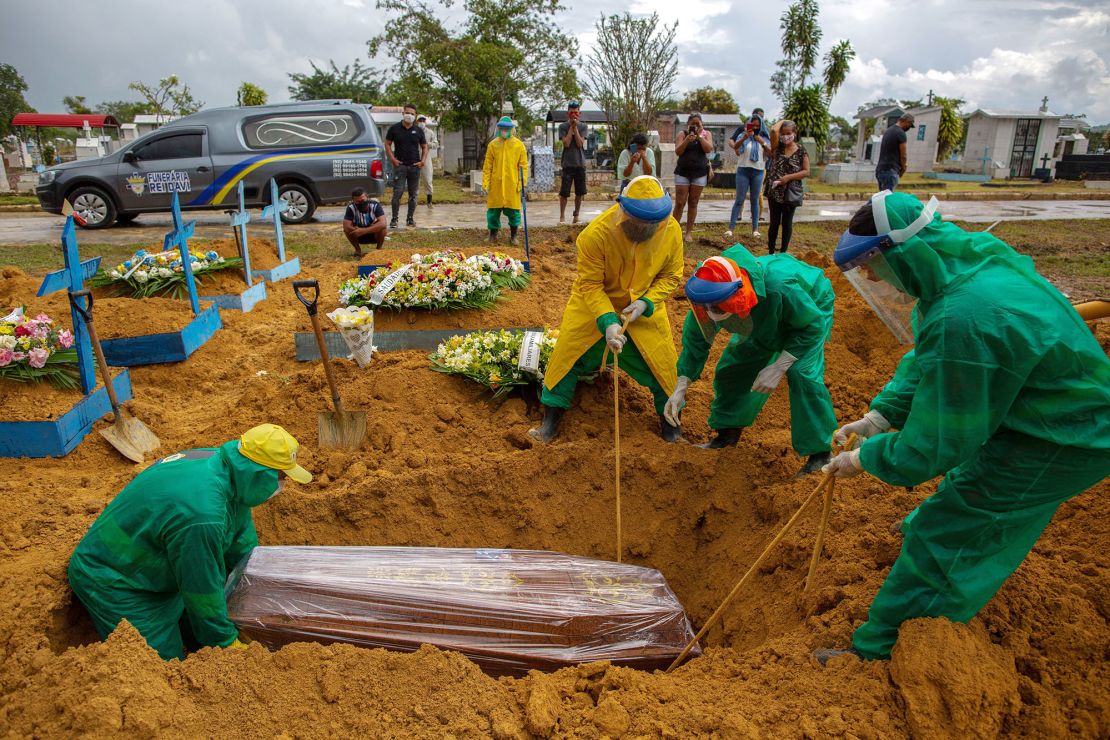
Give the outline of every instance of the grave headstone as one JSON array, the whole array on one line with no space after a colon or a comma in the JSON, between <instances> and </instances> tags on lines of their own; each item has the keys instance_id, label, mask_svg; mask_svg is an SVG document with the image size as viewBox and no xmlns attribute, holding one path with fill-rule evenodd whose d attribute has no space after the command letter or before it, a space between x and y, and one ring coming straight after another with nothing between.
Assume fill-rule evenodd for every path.
<instances>
[{"instance_id":1,"label":"grave headstone","mask_svg":"<svg viewBox=\"0 0 1110 740\"><path fill-rule=\"evenodd\" d=\"M532 160L528 190L532 192L550 192L554 190L555 182L555 167L553 147L546 145L533 146L532 155Z\"/></svg>"}]
</instances>

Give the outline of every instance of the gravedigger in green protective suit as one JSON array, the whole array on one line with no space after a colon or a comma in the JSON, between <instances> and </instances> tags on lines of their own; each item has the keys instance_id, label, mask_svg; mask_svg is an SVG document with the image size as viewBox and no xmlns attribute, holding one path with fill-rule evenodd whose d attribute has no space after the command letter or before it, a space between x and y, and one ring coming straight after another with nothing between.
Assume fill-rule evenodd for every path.
<instances>
[{"instance_id":1,"label":"gravedigger in green protective suit","mask_svg":"<svg viewBox=\"0 0 1110 740\"><path fill-rule=\"evenodd\" d=\"M1035 272L1032 261L987 232L967 232L940 219L935 198L925 207L911 195L882 191L860 210L839 242L834 258L849 280L896 335L912 334L916 346L903 357L892 380L879 392L865 417L841 428L835 436L841 441L854 432L863 444L834 458L824 469L842 477L867 472L894 486L915 486L943 474L938 489L902 522L903 549L870 607L868 618L854 633L851 650L820 650L819 661L849 651L867 659L888 658L903 620L943 616L962 623L972 619L1020 565L1062 502L1087 490L1110 474L1110 361L1075 310L1057 289Z\"/></svg>"},{"instance_id":2,"label":"gravedigger in green protective suit","mask_svg":"<svg viewBox=\"0 0 1110 740\"><path fill-rule=\"evenodd\" d=\"M798 454L808 458L799 475L814 473L829 461L832 434L837 422L830 396L824 381L824 346L832 329L834 292L822 270L784 254L755 257L739 244L701 263L686 285L686 294L692 306L685 319L676 388L664 409L672 424L677 424L689 384L702 374L714 337L721 330L732 335L716 366L709 426L718 433L704 448L735 446L743 429L752 425L768 398L785 376L788 382L791 414L792 446Z\"/></svg>"},{"instance_id":3,"label":"gravedigger in green protective suit","mask_svg":"<svg viewBox=\"0 0 1110 740\"><path fill-rule=\"evenodd\" d=\"M189 450L165 457L142 472L107 505L73 553L68 570L70 585L91 616L101 639L105 638L126 618L163 659L184 658L186 640L199 646L242 647L235 625L229 620L223 591L228 572L259 543L250 510L279 492L286 476L302 484L311 481L311 474L296 464L297 441L278 425L264 424L217 448Z\"/></svg>"}]
</instances>

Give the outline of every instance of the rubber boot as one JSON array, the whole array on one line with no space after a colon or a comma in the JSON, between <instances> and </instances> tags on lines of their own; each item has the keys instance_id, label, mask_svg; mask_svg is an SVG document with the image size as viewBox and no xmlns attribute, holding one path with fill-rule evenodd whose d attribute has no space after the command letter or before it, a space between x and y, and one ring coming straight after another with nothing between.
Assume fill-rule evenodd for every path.
<instances>
[{"instance_id":1,"label":"rubber boot","mask_svg":"<svg viewBox=\"0 0 1110 740\"><path fill-rule=\"evenodd\" d=\"M820 471L822 467L830 461L831 457L830 452L814 453L808 457L806 462L795 477L803 477Z\"/></svg>"},{"instance_id":2,"label":"rubber boot","mask_svg":"<svg viewBox=\"0 0 1110 740\"><path fill-rule=\"evenodd\" d=\"M727 447L735 447L737 444L742 432L742 428L724 428L718 430L715 438L708 442L697 446L706 449L719 449Z\"/></svg>"},{"instance_id":3,"label":"rubber boot","mask_svg":"<svg viewBox=\"0 0 1110 740\"><path fill-rule=\"evenodd\" d=\"M565 413L565 409L553 407L545 407L543 421L540 427L529 430L528 434L533 438L542 443L547 443L553 440L558 435L559 427L562 418Z\"/></svg>"},{"instance_id":4,"label":"rubber boot","mask_svg":"<svg viewBox=\"0 0 1110 740\"><path fill-rule=\"evenodd\" d=\"M675 443L681 438L681 428L672 424L662 415L660 415L660 433L664 441L668 443Z\"/></svg>"},{"instance_id":5,"label":"rubber boot","mask_svg":"<svg viewBox=\"0 0 1110 740\"><path fill-rule=\"evenodd\" d=\"M825 666L830 659L843 655L853 655L862 660L863 656L858 651L853 648L842 649L822 648L814 651L814 656L821 665Z\"/></svg>"},{"instance_id":6,"label":"rubber boot","mask_svg":"<svg viewBox=\"0 0 1110 740\"><path fill-rule=\"evenodd\" d=\"M490 243L496 243L497 239L498 231L496 230L489 230L489 234L488 241Z\"/></svg>"},{"instance_id":7,"label":"rubber boot","mask_svg":"<svg viewBox=\"0 0 1110 740\"><path fill-rule=\"evenodd\" d=\"M518 244L518 240L517 235L518 227L510 227L510 239L509 241L510 245L516 246Z\"/></svg>"}]
</instances>

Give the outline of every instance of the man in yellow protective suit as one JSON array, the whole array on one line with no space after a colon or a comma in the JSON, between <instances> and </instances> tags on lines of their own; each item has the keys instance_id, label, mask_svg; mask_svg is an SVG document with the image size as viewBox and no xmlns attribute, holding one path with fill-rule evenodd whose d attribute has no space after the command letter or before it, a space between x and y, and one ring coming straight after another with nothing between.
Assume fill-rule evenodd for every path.
<instances>
[{"instance_id":1,"label":"man in yellow protective suit","mask_svg":"<svg viewBox=\"0 0 1110 740\"><path fill-rule=\"evenodd\" d=\"M606 347L620 356L619 367L652 392L661 424L661 434L667 442L678 441L680 429L663 418L664 407L675 386L677 355L663 302L680 284L683 274L683 250L681 228L671 216L671 200L655 177L643 176L631 180L616 204L592 221L577 238L577 274L560 328L559 337L546 369L541 400L546 410L542 426L528 433L543 443L555 438L564 411L570 407L578 378L598 371ZM622 328L622 320L628 322L626 333Z\"/></svg>"},{"instance_id":2,"label":"man in yellow protective suit","mask_svg":"<svg viewBox=\"0 0 1110 740\"><path fill-rule=\"evenodd\" d=\"M527 182L528 168L527 151L522 141L512 135L514 124L510 116L503 116L497 124L497 137L487 145L483 169L483 186L487 193L487 224L490 242L496 242L501 225L502 213L507 218L510 229L510 245L518 244L517 232L521 222L521 201L523 189Z\"/></svg>"}]
</instances>

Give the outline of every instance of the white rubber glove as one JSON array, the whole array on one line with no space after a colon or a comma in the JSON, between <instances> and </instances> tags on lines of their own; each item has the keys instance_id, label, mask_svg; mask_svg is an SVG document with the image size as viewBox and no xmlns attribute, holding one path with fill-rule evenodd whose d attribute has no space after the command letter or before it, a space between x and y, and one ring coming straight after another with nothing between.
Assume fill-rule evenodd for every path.
<instances>
[{"instance_id":1,"label":"white rubber glove","mask_svg":"<svg viewBox=\"0 0 1110 740\"><path fill-rule=\"evenodd\" d=\"M621 312L622 316L626 317L629 323L633 322L642 316L647 309L647 303L640 299L638 299L633 301Z\"/></svg>"},{"instance_id":2,"label":"white rubber glove","mask_svg":"<svg viewBox=\"0 0 1110 740\"><path fill-rule=\"evenodd\" d=\"M619 354L628 338L622 332L622 327L618 324L612 324L606 327L605 335L606 343L612 352Z\"/></svg>"},{"instance_id":3,"label":"white rubber glove","mask_svg":"<svg viewBox=\"0 0 1110 740\"><path fill-rule=\"evenodd\" d=\"M862 441L887 431L891 428L891 424L878 411L870 410L859 420L845 425L836 431L833 438L836 443L842 445L846 443L849 436L853 433L857 435L857 448Z\"/></svg>"},{"instance_id":4,"label":"white rubber glove","mask_svg":"<svg viewBox=\"0 0 1110 740\"><path fill-rule=\"evenodd\" d=\"M796 362L797 358L784 350L775 361L759 372L752 387L753 392L769 394L775 390L790 367Z\"/></svg>"},{"instance_id":5,"label":"white rubber glove","mask_svg":"<svg viewBox=\"0 0 1110 740\"><path fill-rule=\"evenodd\" d=\"M685 397L687 389L690 383L690 379L685 376L678 376L675 389L664 406L664 417L672 426L680 426L680 415L685 403Z\"/></svg>"},{"instance_id":6,"label":"white rubber glove","mask_svg":"<svg viewBox=\"0 0 1110 740\"><path fill-rule=\"evenodd\" d=\"M839 478L855 476L863 472L862 465L860 461L860 451L858 448L850 451L839 453L830 460L831 461L822 467L822 472L827 473L833 473L835 477Z\"/></svg>"}]
</instances>

